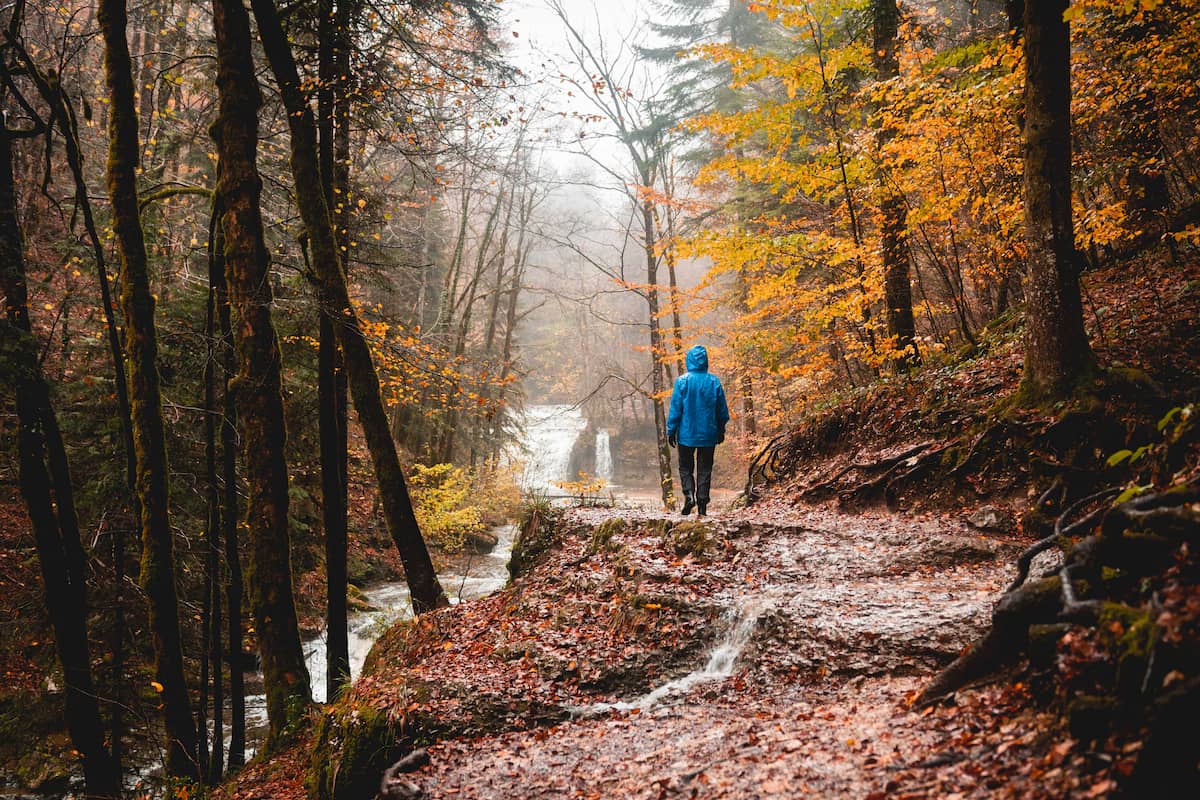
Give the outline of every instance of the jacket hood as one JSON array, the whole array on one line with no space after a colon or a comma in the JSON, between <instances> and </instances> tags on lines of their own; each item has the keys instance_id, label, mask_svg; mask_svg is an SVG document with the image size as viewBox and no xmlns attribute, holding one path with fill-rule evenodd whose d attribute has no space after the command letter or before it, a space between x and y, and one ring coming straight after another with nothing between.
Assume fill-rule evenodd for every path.
<instances>
[{"instance_id":1,"label":"jacket hood","mask_svg":"<svg viewBox=\"0 0 1200 800\"><path fill-rule=\"evenodd\" d=\"M706 348L701 345L696 345L689 350L686 356L686 366L689 372L708 372L708 357Z\"/></svg>"}]
</instances>

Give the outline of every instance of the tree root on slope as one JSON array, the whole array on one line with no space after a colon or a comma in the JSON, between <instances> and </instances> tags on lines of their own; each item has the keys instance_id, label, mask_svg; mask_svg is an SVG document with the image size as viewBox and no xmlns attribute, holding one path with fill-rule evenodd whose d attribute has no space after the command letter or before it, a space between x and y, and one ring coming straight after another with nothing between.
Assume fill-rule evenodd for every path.
<instances>
[{"instance_id":1,"label":"tree root on slope","mask_svg":"<svg viewBox=\"0 0 1200 800\"><path fill-rule=\"evenodd\" d=\"M914 702L919 706L934 703L972 682L994 674L1018 661L1029 647L1031 626L1067 622L1093 626L1104 612L1110 615L1145 613L1107 596L1103 574L1106 567L1140 579L1157 573L1169 566L1181 544L1200 545L1200 512L1193 506L1200 501L1200 488L1194 483L1161 492L1144 495L1116 506L1093 511L1072 525L1064 526L1065 519L1089 503L1116 493L1110 489L1079 500L1058 517L1055 536L1045 538L1025 551L1018 560L1019 578L999 600L993 613L991 627L985 635L931 681ZM1071 547L1058 574L1028 583L1024 582L1033 556L1099 520L1100 533L1084 538ZM1085 585L1096 594L1093 598L1081 598L1079 588Z\"/></svg>"}]
</instances>

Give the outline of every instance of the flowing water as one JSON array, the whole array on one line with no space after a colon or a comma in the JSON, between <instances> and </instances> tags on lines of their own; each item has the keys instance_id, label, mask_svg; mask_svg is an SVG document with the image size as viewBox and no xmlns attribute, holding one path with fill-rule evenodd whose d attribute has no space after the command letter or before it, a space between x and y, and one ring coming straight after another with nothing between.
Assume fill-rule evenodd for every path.
<instances>
[{"instance_id":1,"label":"flowing water","mask_svg":"<svg viewBox=\"0 0 1200 800\"><path fill-rule=\"evenodd\" d=\"M577 407L566 405L534 405L525 410L523 424L524 434L519 457L524 465L521 484L524 491L551 492L557 490L553 482L574 479L568 474L573 449L581 433L587 426L587 420ZM452 603L485 596L503 587L508 579L507 563L511 554L515 532L514 525L505 525L492 529L498 544L488 553L459 555L438 576ZM406 582L398 581L369 586L362 592L371 610L351 615L347 620L351 677L357 677L374 642L388 627L411 616L410 594ZM313 700L326 703L327 660L326 638L324 632L303 644L310 676ZM252 756L256 745L265 735L267 723L264 694L251 694L246 697L248 742L247 757Z\"/></svg>"},{"instance_id":2,"label":"flowing water","mask_svg":"<svg viewBox=\"0 0 1200 800\"><path fill-rule=\"evenodd\" d=\"M613 476L613 462L610 443L610 432L606 429L601 429L596 432L595 447L595 462L594 475L611 484Z\"/></svg>"},{"instance_id":3,"label":"flowing water","mask_svg":"<svg viewBox=\"0 0 1200 800\"><path fill-rule=\"evenodd\" d=\"M570 405L537 405L526 408L523 418L524 437L516 457L523 465L521 482L523 490L527 493L555 494L562 491L554 482L575 480L576 476L569 474L572 453L579 437L589 423L578 407Z\"/></svg>"},{"instance_id":4,"label":"flowing water","mask_svg":"<svg viewBox=\"0 0 1200 800\"><path fill-rule=\"evenodd\" d=\"M759 619L771 608L770 599L763 595L746 598L736 606L727 611L724 617L725 631L709 651L705 664L686 675L663 684L633 700L608 703L599 703L573 708L572 712L575 717L588 718L614 711L646 710L674 697L682 697L699 684L721 680L730 676L742 651L752 638Z\"/></svg>"}]
</instances>

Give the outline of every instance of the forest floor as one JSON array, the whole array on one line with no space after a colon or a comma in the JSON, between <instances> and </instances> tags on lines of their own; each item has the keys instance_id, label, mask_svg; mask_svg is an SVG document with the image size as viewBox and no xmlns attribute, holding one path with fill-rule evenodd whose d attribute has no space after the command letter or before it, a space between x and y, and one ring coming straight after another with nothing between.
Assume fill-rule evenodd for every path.
<instances>
[{"instance_id":1,"label":"forest floor","mask_svg":"<svg viewBox=\"0 0 1200 800\"><path fill-rule=\"evenodd\" d=\"M1071 740L1056 717L1037 708L1022 683L961 691L948 703L919 710L911 702L933 672L953 659L987 624L993 602L1010 578L1019 544L1010 537L981 533L958 516L870 511L849 515L832 509L766 502L747 510L719 510L706 521L631 509L576 509L544 526L551 537L530 571L497 595L432 614L387 633L341 709L386 712L402 754L416 744L428 745L429 764L405 777L430 798L707 797L1097 797L1109 794L1131 759L1118 742L1099 747ZM262 765L245 776L230 797L304 796L296 766L287 755L274 769ZM368 765L306 740L298 747L345 770L331 796L366 796L384 761L367 768L359 789L350 789L346 775Z\"/></svg>"},{"instance_id":2,"label":"forest floor","mask_svg":"<svg viewBox=\"0 0 1200 800\"><path fill-rule=\"evenodd\" d=\"M951 660L986 625L992 602L1010 576L1013 541L984 536L955 518L868 513L851 516L828 510L782 506L719 514L713 521L720 536L714 552L672 559L671 534L664 538L642 518L612 540L633 571L649 571L659 583L692 585L687 576L701 570L708 602L754 617L753 631L727 677L713 676L641 710L625 708L565 721L551 728L445 741L430 749L431 764L413 776L430 797L849 797L1024 797L1101 796L1114 786L1108 774L1120 765L1069 740L1049 715L1031 709L1024 689L984 689L961 694L952 705L919 710L910 703L932 671ZM582 558L590 543L578 537L562 544L567 563ZM696 637L721 639L728 619L691 630ZM596 659L605 643L572 643L580 658ZM701 669L709 654L699 655L672 672ZM602 512L573 513L593 525L604 522Z\"/></svg>"}]
</instances>

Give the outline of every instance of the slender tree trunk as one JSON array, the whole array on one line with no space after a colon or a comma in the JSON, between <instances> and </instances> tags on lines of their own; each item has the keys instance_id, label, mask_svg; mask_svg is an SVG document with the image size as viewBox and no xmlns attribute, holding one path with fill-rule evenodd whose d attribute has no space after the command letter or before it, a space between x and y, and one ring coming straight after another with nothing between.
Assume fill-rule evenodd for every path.
<instances>
[{"instance_id":1,"label":"slender tree trunk","mask_svg":"<svg viewBox=\"0 0 1200 800\"><path fill-rule=\"evenodd\" d=\"M1070 48L1068 24L1062 19L1069 0L1025 3L1024 44L1026 77L1025 98L1025 217L1028 254L1026 290L1027 304L1025 367L1022 390L1030 400L1065 396L1094 369L1094 359L1084 331L1079 276L1079 259L1075 249L1071 201Z\"/></svg>"},{"instance_id":2,"label":"slender tree trunk","mask_svg":"<svg viewBox=\"0 0 1200 800\"><path fill-rule=\"evenodd\" d=\"M327 582L326 646L327 664L326 698L331 701L350 680L347 621L348 474L347 463L347 385L331 312L323 308L320 315L318 366L318 414ZM348 120L339 113L348 95L348 0L338 0L336 14L331 0L321 0L319 7L319 73L318 110L321 178L327 206L335 211L335 237L342 252L348 254L348 175L345 162L348 153L338 152L349 139Z\"/></svg>"},{"instance_id":3,"label":"slender tree trunk","mask_svg":"<svg viewBox=\"0 0 1200 800\"><path fill-rule=\"evenodd\" d=\"M150 288L147 253L139 216L136 176L139 154L135 93L126 33L127 17L124 0L100 0L98 17L105 46L105 74L110 97L108 183L121 268L121 301L125 319L130 391L130 406L137 466L143 548L140 580L150 605L149 622L154 644L156 681L161 685L167 740L167 774L181 777L198 779L195 733L185 681L180 632L172 534L169 524L167 458L157 362L157 345L154 318L155 299Z\"/></svg>"},{"instance_id":4,"label":"slender tree trunk","mask_svg":"<svg viewBox=\"0 0 1200 800\"><path fill-rule=\"evenodd\" d=\"M114 370L114 389L122 433L129 521L140 521L140 505L136 487L136 464L124 353L116 321L104 251L96 225L83 170L76 115L67 95L55 75L45 76L20 44L14 40L13 45L63 134L64 150L75 184L75 198L94 257L108 346ZM111 753L118 780L123 759L125 666L124 645L126 634L123 587L125 576L125 522L111 527L110 555L113 565L113 619L110 634L111 654L109 702Z\"/></svg>"},{"instance_id":5,"label":"slender tree trunk","mask_svg":"<svg viewBox=\"0 0 1200 800\"><path fill-rule=\"evenodd\" d=\"M647 274L647 300L649 308L649 331L652 373L652 398L656 430L658 465L662 503L667 510L674 510L673 481L670 448L667 440L666 415L663 396L665 392L663 369L660 359L663 353L662 337L659 322L659 302L657 284L657 256L654 251L656 240L653 209L649 201L643 201L642 206L642 217Z\"/></svg>"},{"instance_id":6,"label":"slender tree trunk","mask_svg":"<svg viewBox=\"0 0 1200 800\"><path fill-rule=\"evenodd\" d=\"M208 549L207 574L207 594L211 608L207 645L212 671L213 736L211 753L205 778L212 785L219 783L224 770L224 703L221 646L222 615L221 580L221 509L217 447L219 410L216 405L216 373L218 357L224 345L217 329L218 304L223 300L218 293L218 287L224 288L224 236L219 206L214 204L210 225L209 240L209 279L206 327L207 355L204 374L205 447L208 516L206 534Z\"/></svg>"},{"instance_id":7,"label":"slender tree trunk","mask_svg":"<svg viewBox=\"0 0 1200 800\"><path fill-rule=\"evenodd\" d=\"M288 514L289 503L280 353L270 313L272 293L259 201L262 183L256 165L261 98L252 62L249 18L240 0L213 0L217 55L218 117L212 129L219 157L217 196L223 212L226 272L229 292L239 318L237 346L240 361L235 391L243 435L243 452L249 496L246 516L251 545L250 596L260 649L269 725L267 749L277 748L303 718L311 701L309 678L300 639L292 585Z\"/></svg>"},{"instance_id":8,"label":"slender tree trunk","mask_svg":"<svg viewBox=\"0 0 1200 800\"><path fill-rule=\"evenodd\" d=\"M881 219L880 225L887 331L899 353L893 367L899 372L906 372L920 361L915 339L915 324L909 275L909 252L906 241L906 200L890 183L888 170L884 165L886 145L894 138L895 130L883 124L876 133L880 170L879 178ZM877 80L884 82L895 78L899 73L899 63L896 51L899 11L896 0L872 0L873 29L873 57Z\"/></svg>"},{"instance_id":9,"label":"slender tree trunk","mask_svg":"<svg viewBox=\"0 0 1200 800\"><path fill-rule=\"evenodd\" d=\"M299 208L312 248L316 289L320 306L338 315L335 330L343 351L351 395L372 459L385 518L402 560L416 614L449 604L437 578L416 518L390 430L371 353L350 300L344 271L339 259L331 219L320 188L319 162L312 110L301 92L299 75L273 0L253 0L252 4L265 51L283 98L291 132L292 163Z\"/></svg>"},{"instance_id":10,"label":"slender tree trunk","mask_svg":"<svg viewBox=\"0 0 1200 800\"><path fill-rule=\"evenodd\" d=\"M104 729L92 673L86 619L85 555L81 543L66 454L34 342L28 310L28 295L22 239L17 214L11 138L6 130L0 129L0 289L4 291L6 353L0 368L15 390L18 422L19 480L33 528L45 590L45 599L64 676L66 720L71 739L82 760L87 794L93 797L118 797L120 771L104 743Z\"/></svg>"},{"instance_id":11,"label":"slender tree trunk","mask_svg":"<svg viewBox=\"0 0 1200 800\"><path fill-rule=\"evenodd\" d=\"M232 770L245 764L246 723L243 660L242 610L244 590L238 539L237 448L237 412L232 387L237 367L228 290L225 275L223 223L218 225L214 234L221 246L214 246L214 256L219 258L219 267L212 271L219 324L223 383L221 430L222 488L221 523L225 565L228 576L226 587L226 606L228 617L228 652L231 704L228 767Z\"/></svg>"}]
</instances>

